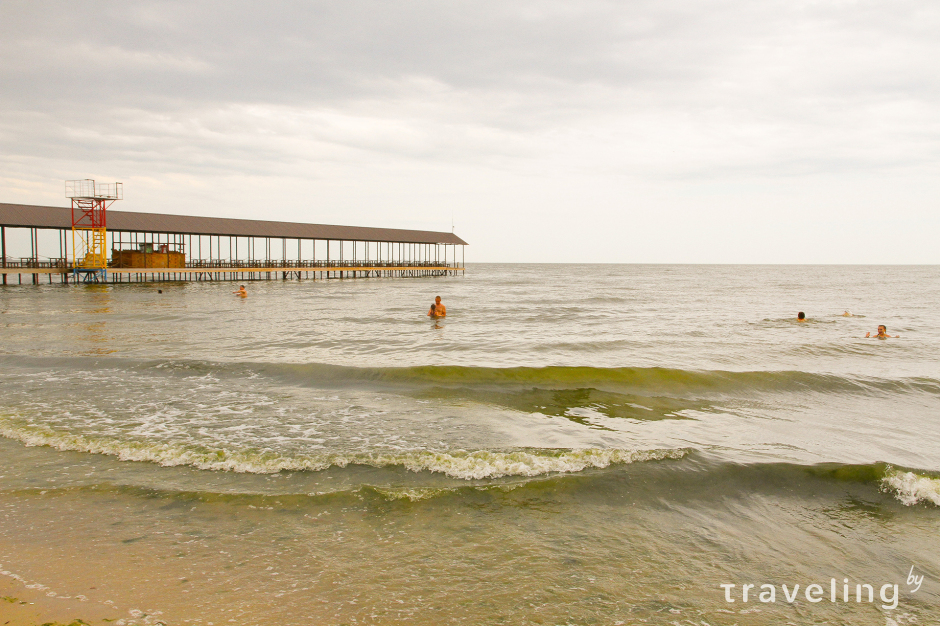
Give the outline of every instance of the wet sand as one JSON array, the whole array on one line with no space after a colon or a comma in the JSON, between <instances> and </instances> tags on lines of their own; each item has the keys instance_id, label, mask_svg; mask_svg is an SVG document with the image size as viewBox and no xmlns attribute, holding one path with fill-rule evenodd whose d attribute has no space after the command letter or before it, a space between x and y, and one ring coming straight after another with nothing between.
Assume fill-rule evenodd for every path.
<instances>
[{"instance_id":1,"label":"wet sand","mask_svg":"<svg viewBox=\"0 0 940 626\"><path fill-rule=\"evenodd\" d=\"M77 599L50 589L32 589L28 587L33 582L22 582L8 576L0 575L0 626L38 626L52 623L56 625L71 625L77 620L92 626L109 624L114 625L121 617L125 617L120 610L101 604ZM57 595L49 596L50 592Z\"/></svg>"}]
</instances>

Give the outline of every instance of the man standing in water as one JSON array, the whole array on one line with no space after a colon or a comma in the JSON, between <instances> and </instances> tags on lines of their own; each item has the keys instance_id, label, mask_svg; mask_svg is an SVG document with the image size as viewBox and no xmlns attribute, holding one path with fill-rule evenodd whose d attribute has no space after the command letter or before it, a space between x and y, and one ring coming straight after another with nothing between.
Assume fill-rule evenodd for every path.
<instances>
[{"instance_id":1,"label":"man standing in water","mask_svg":"<svg viewBox=\"0 0 940 626\"><path fill-rule=\"evenodd\" d=\"M435 311L437 317L446 317L446 307L442 302L440 296L436 296L435 301Z\"/></svg>"},{"instance_id":2,"label":"man standing in water","mask_svg":"<svg viewBox=\"0 0 940 626\"><path fill-rule=\"evenodd\" d=\"M878 325L878 329L877 334L875 338L885 339L891 337L891 336L887 334L886 327L885 325ZM865 336L867 339L871 336L869 331ZM899 335L895 335L894 338L899 338Z\"/></svg>"},{"instance_id":3,"label":"man standing in water","mask_svg":"<svg viewBox=\"0 0 940 626\"><path fill-rule=\"evenodd\" d=\"M233 293L243 298L247 297L247 292L244 285L241 285L238 290L234 291Z\"/></svg>"}]
</instances>

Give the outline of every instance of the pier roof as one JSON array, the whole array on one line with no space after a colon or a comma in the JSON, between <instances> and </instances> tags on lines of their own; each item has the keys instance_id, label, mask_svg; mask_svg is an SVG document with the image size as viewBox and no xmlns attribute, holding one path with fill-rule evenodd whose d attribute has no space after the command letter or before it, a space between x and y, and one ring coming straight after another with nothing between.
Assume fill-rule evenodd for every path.
<instances>
[{"instance_id":1,"label":"pier roof","mask_svg":"<svg viewBox=\"0 0 940 626\"><path fill-rule=\"evenodd\" d=\"M107 214L107 229L111 231L199 235L218 235L225 236L328 240L467 245L465 241L453 233L400 229L314 224L242 219L206 217L120 211L108 209ZM56 229L72 229L71 207L58 207L0 203L0 225L10 227Z\"/></svg>"}]
</instances>

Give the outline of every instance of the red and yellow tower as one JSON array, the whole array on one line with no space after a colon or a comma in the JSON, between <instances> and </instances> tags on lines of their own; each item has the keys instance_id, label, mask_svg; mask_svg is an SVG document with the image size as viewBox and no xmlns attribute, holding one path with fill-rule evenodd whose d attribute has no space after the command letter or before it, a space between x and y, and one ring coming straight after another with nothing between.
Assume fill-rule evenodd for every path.
<instances>
[{"instance_id":1,"label":"red and yellow tower","mask_svg":"<svg viewBox=\"0 0 940 626\"><path fill-rule=\"evenodd\" d=\"M72 231L73 239L72 270L76 281L80 278L86 282L96 282L107 279L106 209L115 201L123 199L123 183L104 183L98 184L92 179L65 181L66 196L72 200Z\"/></svg>"}]
</instances>

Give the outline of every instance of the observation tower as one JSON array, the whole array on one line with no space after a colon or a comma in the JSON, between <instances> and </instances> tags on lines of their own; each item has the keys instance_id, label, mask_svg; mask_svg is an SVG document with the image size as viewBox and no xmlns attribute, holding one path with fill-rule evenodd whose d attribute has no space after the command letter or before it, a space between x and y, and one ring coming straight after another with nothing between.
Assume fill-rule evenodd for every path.
<instances>
[{"instance_id":1,"label":"observation tower","mask_svg":"<svg viewBox=\"0 0 940 626\"><path fill-rule=\"evenodd\" d=\"M72 233L73 244L72 271L76 282L80 277L85 282L107 281L106 209L115 201L123 199L123 186L121 182L96 184L92 179L65 181L65 196L71 199Z\"/></svg>"}]
</instances>

